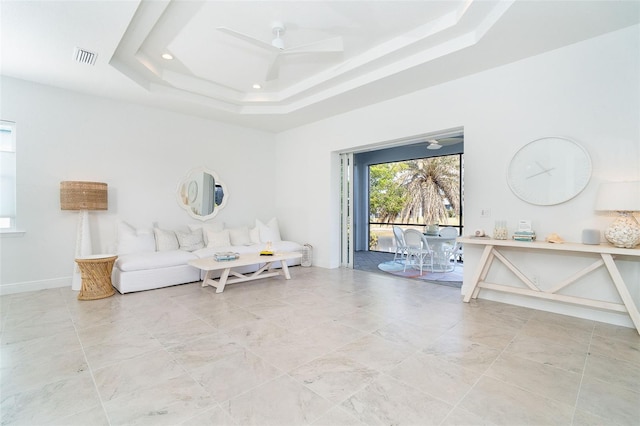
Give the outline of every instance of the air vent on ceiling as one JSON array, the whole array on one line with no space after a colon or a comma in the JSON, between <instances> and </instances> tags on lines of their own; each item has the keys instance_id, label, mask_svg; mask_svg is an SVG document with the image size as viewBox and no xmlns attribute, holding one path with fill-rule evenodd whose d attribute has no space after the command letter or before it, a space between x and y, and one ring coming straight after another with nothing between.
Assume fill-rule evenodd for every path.
<instances>
[{"instance_id":1,"label":"air vent on ceiling","mask_svg":"<svg viewBox=\"0 0 640 426\"><path fill-rule=\"evenodd\" d=\"M87 50L77 47L75 47L74 52L74 58L77 62L85 64L94 65L97 57L97 53L91 52Z\"/></svg>"}]
</instances>

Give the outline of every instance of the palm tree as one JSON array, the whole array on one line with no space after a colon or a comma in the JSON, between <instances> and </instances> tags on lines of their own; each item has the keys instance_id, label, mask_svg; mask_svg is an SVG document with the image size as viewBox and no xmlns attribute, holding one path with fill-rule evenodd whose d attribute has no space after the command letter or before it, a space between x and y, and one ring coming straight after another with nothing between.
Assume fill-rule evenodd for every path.
<instances>
[{"instance_id":1,"label":"palm tree","mask_svg":"<svg viewBox=\"0 0 640 426\"><path fill-rule=\"evenodd\" d=\"M436 157L407 161L407 169L400 175L403 186L407 188L410 195L404 208L400 214L401 220L407 222L411 219L417 222L418 218L422 216L425 224L447 223L449 217L445 202L448 201L456 215L460 215L460 193L459 189L460 175L460 157L456 155Z\"/></svg>"}]
</instances>

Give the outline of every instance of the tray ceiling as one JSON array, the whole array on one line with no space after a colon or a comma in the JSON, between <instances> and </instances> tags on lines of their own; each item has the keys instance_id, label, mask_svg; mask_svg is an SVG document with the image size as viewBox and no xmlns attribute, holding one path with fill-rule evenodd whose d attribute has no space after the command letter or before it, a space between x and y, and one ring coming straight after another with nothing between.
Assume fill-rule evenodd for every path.
<instances>
[{"instance_id":1,"label":"tray ceiling","mask_svg":"<svg viewBox=\"0 0 640 426\"><path fill-rule=\"evenodd\" d=\"M640 3L628 1L556 1L552 2L465 0L429 1L156 1L1 1L1 74L91 94L115 98L272 131L280 131L467 75L638 23ZM284 26L284 56L269 46L275 35L271 27L278 22ZM75 47L97 54L94 66L74 61ZM343 50L294 54L302 45L317 49L328 40ZM277 78L267 78L276 60ZM163 59L162 54L170 54L174 59Z\"/></svg>"}]
</instances>

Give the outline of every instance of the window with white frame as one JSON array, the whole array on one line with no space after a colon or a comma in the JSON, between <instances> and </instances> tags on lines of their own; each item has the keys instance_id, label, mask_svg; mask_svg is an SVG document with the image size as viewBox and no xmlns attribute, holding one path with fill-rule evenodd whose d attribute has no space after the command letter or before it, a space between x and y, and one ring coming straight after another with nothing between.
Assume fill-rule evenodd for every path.
<instances>
[{"instance_id":1,"label":"window with white frame","mask_svg":"<svg viewBox=\"0 0 640 426\"><path fill-rule=\"evenodd\" d=\"M16 124L13 122L0 120L0 230L14 229L16 225L16 134L15 136Z\"/></svg>"}]
</instances>

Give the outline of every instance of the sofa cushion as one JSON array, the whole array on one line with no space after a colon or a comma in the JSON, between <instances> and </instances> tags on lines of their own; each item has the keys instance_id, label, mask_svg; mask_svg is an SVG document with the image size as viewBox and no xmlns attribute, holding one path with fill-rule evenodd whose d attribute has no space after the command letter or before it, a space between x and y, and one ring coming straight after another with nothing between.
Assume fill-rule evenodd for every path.
<instances>
[{"instance_id":1,"label":"sofa cushion","mask_svg":"<svg viewBox=\"0 0 640 426\"><path fill-rule=\"evenodd\" d=\"M122 271L131 271L153 269L184 265L189 261L198 258L193 253L180 250L173 250L171 251L163 251L148 253L133 253L120 255L116 261L115 266Z\"/></svg>"},{"instance_id":2,"label":"sofa cushion","mask_svg":"<svg viewBox=\"0 0 640 426\"><path fill-rule=\"evenodd\" d=\"M191 251L197 250L203 248L204 246L202 231L200 230L195 230L191 232L175 231L175 234L178 241L180 250Z\"/></svg>"},{"instance_id":3,"label":"sofa cushion","mask_svg":"<svg viewBox=\"0 0 640 426\"><path fill-rule=\"evenodd\" d=\"M276 252L297 252L302 250L303 246L297 242L280 240L282 241L272 242L272 249Z\"/></svg>"},{"instance_id":4,"label":"sofa cushion","mask_svg":"<svg viewBox=\"0 0 640 426\"><path fill-rule=\"evenodd\" d=\"M256 226L259 230L260 234L260 241L264 243L267 242L273 242L280 241L281 239L277 218L273 217L267 224L262 223L260 220L256 220Z\"/></svg>"},{"instance_id":5,"label":"sofa cushion","mask_svg":"<svg viewBox=\"0 0 640 426\"><path fill-rule=\"evenodd\" d=\"M156 244L156 251L167 251L176 250L180 248L178 240L174 231L170 230L165 230L155 227L154 232Z\"/></svg>"},{"instance_id":6,"label":"sofa cushion","mask_svg":"<svg viewBox=\"0 0 640 426\"><path fill-rule=\"evenodd\" d=\"M239 246L250 245L251 241L248 227L244 227L234 228L229 229L229 237L231 245L235 246Z\"/></svg>"},{"instance_id":7,"label":"sofa cushion","mask_svg":"<svg viewBox=\"0 0 640 426\"><path fill-rule=\"evenodd\" d=\"M231 245L229 235L229 230L224 230L216 232L216 231L206 230L207 238L208 242L206 247L227 247Z\"/></svg>"},{"instance_id":8,"label":"sofa cushion","mask_svg":"<svg viewBox=\"0 0 640 426\"><path fill-rule=\"evenodd\" d=\"M122 221L117 224L117 253L122 254L144 252L155 252L155 240L153 232L151 228L147 229L138 229L127 223Z\"/></svg>"},{"instance_id":9,"label":"sofa cushion","mask_svg":"<svg viewBox=\"0 0 640 426\"><path fill-rule=\"evenodd\" d=\"M224 223L220 222L211 222L204 224L193 224L187 225L191 231L200 230L202 231L204 244L206 247L208 243L207 230L218 232L224 230Z\"/></svg>"},{"instance_id":10,"label":"sofa cushion","mask_svg":"<svg viewBox=\"0 0 640 426\"><path fill-rule=\"evenodd\" d=\"M260 231L258 227L254 227L249 230L250 240L251 244L257 244L261 243L260 238Z\"/></svg>"}]
</instances>

